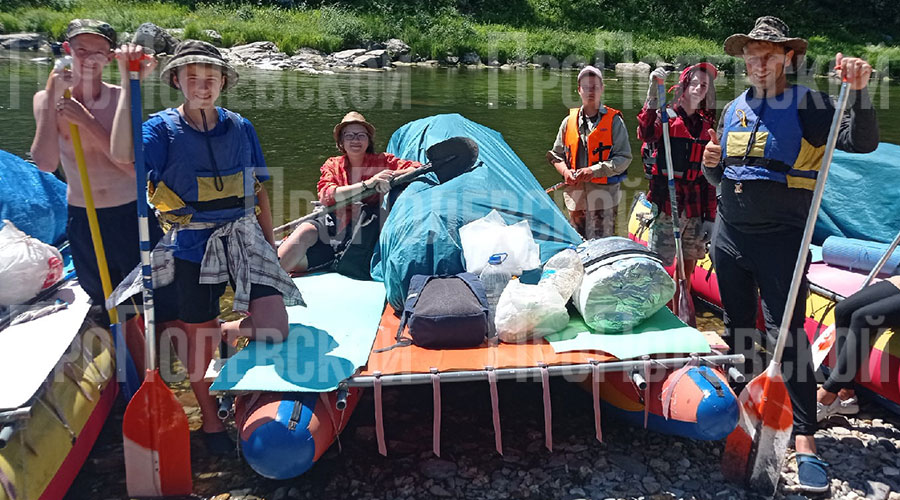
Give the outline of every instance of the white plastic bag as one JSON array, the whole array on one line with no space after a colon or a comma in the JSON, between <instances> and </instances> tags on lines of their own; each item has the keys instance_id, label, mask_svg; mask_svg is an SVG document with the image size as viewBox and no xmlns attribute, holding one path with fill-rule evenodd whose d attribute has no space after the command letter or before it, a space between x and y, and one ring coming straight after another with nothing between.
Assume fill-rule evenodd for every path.
<instances>
[{"instance_id":1,"label":"white plastic bag","mask_svg":"<svg viewBox=\"0 0 900 500\"><path fill-rule=\"evenodd\" d=\"M554 286L548 286L523 284L517 280L513 280L505 288L499 300L495 317L495 324L500 341L511 343L519 343L560 331L568 325L569 317L565 303Z\"/></svg>"},{"instance_id":2,"label":"white plastic bag","mask_svg":"<svg viewBox=\"0 0 900 500\"><path fill-rule=\"evenodd\" d=\"M522 220L512 225L507 225L500 214L496 210L492 210L488 215L462 226L459 231L461 244L467 271L477 275L482 271L491 255L505 252L508 256L500 266L505 270L516 276L522 275L523 271L539 268L541 264L539 247L534 241L528 220Z\"/></svg>"},{"instance_id":3,"label":"white plastic bag","mask_svg":"<svg viewBox=\"0 0 900 500\"><path fill-rule=\"evenodd\" d=\"M31 237L19 230L9 220L4 220L5 225L0 231L0 305L8 306L22 303L32 298L42 290L49 287L61 279L63 274L63 264L61 255L56 248Z\"/></svg>"}]
</instances>

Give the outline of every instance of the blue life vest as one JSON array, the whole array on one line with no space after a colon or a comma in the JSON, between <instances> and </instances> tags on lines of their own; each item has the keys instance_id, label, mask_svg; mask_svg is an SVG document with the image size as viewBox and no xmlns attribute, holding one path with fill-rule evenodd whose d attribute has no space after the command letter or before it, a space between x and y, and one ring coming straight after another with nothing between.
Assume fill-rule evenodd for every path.
<instances>
[{"instance_id":1,"label":"blue life vest","mask_svg":"<svg viewBox=\"0 0 900 500\"><path fill-rule=\"evenodd\" d=\"M239 114L217 107L218 114L212 134L205 134L190 127L173 107L152 115L161 117L166 125L169 141L165 168L151 172L149 189L150 201L160 212L162 218L169 221L182 223L193 222L223 223L233 221L255 210L256 200L251 146L248 140L243 118ZM225 127L224 132L216 131L217 127Z\"/></svg>"},{"instance_id":2,"label":"blue life vest","mask_svg":"<svg viewBox=\"0 0 900 500\"><path fill-rule=\"evenodd\" d=\"M799 119L798 106L810 90L805 86L794 85L778 96L764 100L758 98L748 99L749 89L735 99L724 117L724 132L720 141L724 148L724 176L734 181L768 180L785 184L790 188L813 190L825 147L814 147L804 139L802 125Z\"/></svg>"}]
</instances>

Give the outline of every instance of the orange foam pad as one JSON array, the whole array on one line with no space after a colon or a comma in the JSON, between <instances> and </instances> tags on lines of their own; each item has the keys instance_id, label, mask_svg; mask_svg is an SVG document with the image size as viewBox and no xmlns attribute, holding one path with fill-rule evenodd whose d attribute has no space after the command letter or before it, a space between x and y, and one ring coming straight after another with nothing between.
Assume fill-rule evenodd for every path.
<instances>
[{"instance_id":1,"label":"orange foam pad","mask_svg":"<svg viewBox=\"0 0 900 500\"><path fill-rule=\"evenodd\" d=\"M422 348L414 345L399 347L379 353L373 351L395 344L399 318L395 316L393 308L388 304L383 314L367 366L361 370L360 375L372 375L376 372L386 375L420 373L429 373L433 367L442 372L481 370L488 366L499 369L536 367L543 363L549 366L556 365L586 364L591 361L608 362L618 359L602 351L579 351L556 354L549 343L542 338L526 344L510 344L504 343L491 347L485 344L475 348L439 350Z\"/></svg>"}]
</instances>

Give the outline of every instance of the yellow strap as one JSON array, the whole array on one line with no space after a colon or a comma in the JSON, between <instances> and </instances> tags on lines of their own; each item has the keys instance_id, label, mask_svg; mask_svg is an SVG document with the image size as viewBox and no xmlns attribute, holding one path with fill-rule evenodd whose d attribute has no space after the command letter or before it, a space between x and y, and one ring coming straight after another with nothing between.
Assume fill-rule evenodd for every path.
<instances>
[{"instance_id":1,"label":"yellow strap","mask_svg":"<svg viewBox=\"0 0 900 500\"><path fill-rule=\"evenodd\" d=\"M110 277L95 207L87 171L79 130L77 125L70 123L70 128L77 167L79 172L92 241L97 261L104 296L108 298L112 292ZM108 310L109 319L111 324L118 323L116 307ZM71 98L71 92L66 89L65 98Z\"/></svg>"}]
</instances>

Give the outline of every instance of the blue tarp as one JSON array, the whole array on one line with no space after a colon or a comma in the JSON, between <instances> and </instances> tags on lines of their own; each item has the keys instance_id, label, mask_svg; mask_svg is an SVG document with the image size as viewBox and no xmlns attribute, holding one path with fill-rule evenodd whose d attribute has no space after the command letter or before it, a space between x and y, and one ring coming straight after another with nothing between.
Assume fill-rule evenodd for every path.
<instances>
[{"instance_id":1,"label":"blue tarp","mask_svg":"<svg viewBox=\"0 0 900 500\"><path fill-rule=\"evenodd\" d=\"M888 243L895 237L900 227L900 212L897 201L900 182L900 146L882 142L875 152L864 154L853 154L840 151L835 152L814 234L814 243L821 245L828 236L836 236Z\"/></svg>"},{"instance_id":2,"label":"blue tarp","mask_svg":"<svg viewBox=\"0 0 900 500\"><path fill-rule=\"evenodd\" d=\"M40 171L37 167L8 152L0 151L0 228L4 219L9 220L19 229L31 236L49 244L57 244L64 238L67 218L66 193L66 184L49 173Z\"/></svg>"},{"instance_id":3,"label":"blue tarp","mask_svg":"<svg viewBox=\"0 0 900 500\"><path fill-rule=\"evenodd\" d=\"M534 239L540 247L542 263L559 251L582 240L525 165L503 139L501 134L456 114L446 114L421 119L407 124L396 131L390 139L387 150L398 157L426 162L425 150L432 144L454 136L464 136L473 139L479 145L479 161L484 163L472 171L440 185L426 181L413 183L397 198L385 223L372 262L372 277L384 282L388 300L395 309L401 310L411 276L418 274L454 274L464 271L461 246L458 231L461 226L486 215L495 208L509 225L525 218L529 221Z\"/></svg>"}]
</instances>

